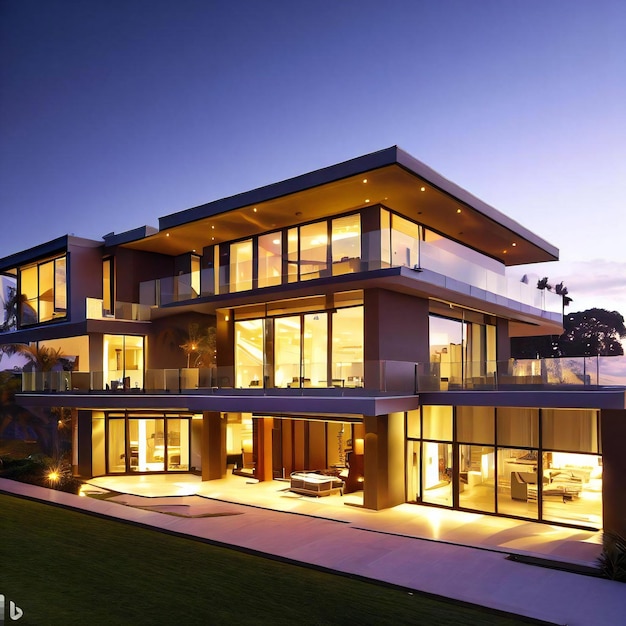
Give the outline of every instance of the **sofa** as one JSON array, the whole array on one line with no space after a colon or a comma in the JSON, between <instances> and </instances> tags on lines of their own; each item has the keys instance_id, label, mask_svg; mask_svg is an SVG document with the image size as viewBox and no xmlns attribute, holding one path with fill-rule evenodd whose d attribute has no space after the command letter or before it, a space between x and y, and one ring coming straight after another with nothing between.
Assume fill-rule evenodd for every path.
<instances>
[{"instance_id":1,"label":"sofa","mask_svg":"<svg viewBox=\"0 0 626 626\"><path fill-rule=\"evenodd\" d=\"M343 495L344 482L339 477L323 474L317 471L298 471L290 473L290 491L304 495L319 497L323 496L327 496L338 492Z\"/></svg>"}]
</instances>

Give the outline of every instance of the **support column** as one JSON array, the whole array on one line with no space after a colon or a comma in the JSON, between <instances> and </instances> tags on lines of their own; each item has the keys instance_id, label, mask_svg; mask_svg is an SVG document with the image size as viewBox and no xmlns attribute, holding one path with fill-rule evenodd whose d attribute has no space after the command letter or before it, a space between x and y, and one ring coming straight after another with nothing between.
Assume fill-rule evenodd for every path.
<instances>
[{"instance_id":1,"label":"support column","mask_svg":"<svg viewBox=\"0 0 626 626\"><path fill-rule=\"evenodd\" d=\"M364 477L364 487L363 504L365 508L379 510L395 506L406 501L404 485L405 467L405 432L404 413L393 413L388 415L364 417L365 432Z\"/></svg>"},{"instance_id":2,"label":"support column","mask_svg":"<svg viewBox=\"0 0 626 626\"><path fill-rule=\"evenodd\" d=\"M92 415L90 410L80 410L76 412L76 426L77 430L76 437L77 456L76 465L76 471L74 473L82 478L93 478L92 453ZM73 462L73 471L74 469L74 460ZM72 453L74 455L74 449Z\"/></svg>"},{"instance_id":3,"label":"support column","mask_svg":"<svg viewBox=\"0 0 626 626\"><path fill-rule=\"evenodd\" d=\"M256 460L255 471L255 477L260 481L267 481L273 479L272 433L273 427L273 418L267 417L261 417L259 418L254 418L254 447Z\"/></svg>"},{"instance_id":4,"label":"support column","mask_svg":"<svg viewBox=\"0 0 626 626\"><path fill-rule=\"evenodd\" d=\"M626 442L626 410L602 410L600 416L601 426L602 460L603 467L602 482L603 530L613 532L626 538L626 500L623 496L626 492L626 456L624 452L624 442Z\"/></svg>"},{"instance_id":5,"label":"support column","mask_svg":"<svg viewBox=\"0 0 626 626\"><path fill-rule=\"evenodd\" d=\"M366 388L413 393L415 388L415 363L426 363L430 362L429 339L429 303L427 299L418 298L382 289L365 289L364 294L364 335L365 339L364 352L365 367L364 378Z\"/></svg>"},{"instance_id":6,"label":"support column","mask_svg":"<svg viewBox=\"0 0 626 626\"><path fill-rule=\"evenodd\" d=\"M222 416L220 412L210 411L205 411L203 414L202 437L201 454L202 452L202 480L205 481L223 478L226 474L226 421Z\"/></svg>"}]
</instances>

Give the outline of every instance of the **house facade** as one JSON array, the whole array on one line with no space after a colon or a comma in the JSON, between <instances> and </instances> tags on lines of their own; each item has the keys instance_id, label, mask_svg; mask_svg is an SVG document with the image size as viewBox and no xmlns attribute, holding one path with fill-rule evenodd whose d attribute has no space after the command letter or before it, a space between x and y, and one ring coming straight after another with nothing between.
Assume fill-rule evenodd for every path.
<instances>
[{"instance_id":1,"label":"house facade","mask_svg":"<svg viewBox=\"0 0 626 626\"><path fill-rule=\"evenodd\" d=\"M361 496L363 507L379 510L406 502L588 528L626 530L626 462L620 448L626 434L625 389L598 387L584 370L538 360L521 362L510 359L510 337L562 333L562 296L506 277L507 266L558 260L557 248L427 167L395 146L308 174L160 218L158 230L147 226L94 241L67 236L1 259L5 318L0 345L22 343L62 350L64 369L24 372L17 402L36 411L63 407L72 414L72 464L79 477L147 473L200 473L204 480L218 479L232 471L261 480L288 479L295 471L342 478L344 490Z\"/></svg>"}]
</instances>

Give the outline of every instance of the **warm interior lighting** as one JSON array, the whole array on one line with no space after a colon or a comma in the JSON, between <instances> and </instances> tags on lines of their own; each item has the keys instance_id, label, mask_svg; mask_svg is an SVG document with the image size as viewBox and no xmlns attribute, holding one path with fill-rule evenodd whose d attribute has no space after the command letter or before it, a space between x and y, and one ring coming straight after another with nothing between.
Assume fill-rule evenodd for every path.
<instances>
[{"instance_id":1,"label":"warm interior lighting","mask_svg":"<svg viewBox=\"0 0 626 626\"><path fill-rule=\"evenodd\" d=\"M513 248L514 247L517 245L514 241L512 244Z\"/></svg>"},{"instance_id":2,"label":"warm interior lighting","mask_svg":"<svg viewBox=\"0 0 626 626\"><path fill-rule=\"evenodd\" d=\"M257 212L257 208L255 206L253 209L253 212L257 213L255 212Z\"/></svg>"},{"instance_id":3,"label":"warm interior lighting","mask_svg":"<svg viewBox=\"0 0 626 626\"><path fill-rule=\"evenodd\" d=\"M364 453L364 439L363 439L358 438L354 440L354 453L358 455L363 455Z\"/></svg>"},{"instance_id":4,"label":"warm interior lighting","mask_svg":"<svg viewBox=\"0 0 626 626\"><path fill-rule=\"evenodd\" d=\"M368 181L367 177L366 179L365 177L362 182L365 183L369 182Z\"/></svg>"},{"instance_id":5,"label":"warm interior lighting","mask_svg":"<svg viewBox=\"0 0 626 626\"><path fill-rule=\"evenodd\" d=\"M60 476L58 472L54 470L53 470L48 473L48 480L52 482L56 482L59 480Z\"/></svg>"},{"instance_id":6,"label":"warm interior lighting","mask_svg":"<svg viewBox=\"0 0 626 626\"><path fill-rule=\"evenodd\" d=\"M370 202L370 199L366 199L365 202L368 203Z\"/></svg>"},{"instance_id":7,"label":"warm interior lighting","mask_svg":"<svg viewBox=\"0 0 626 626\"><path fill-rule=\"evenodd\" d=\"M224 321L229 321L229 315L227 314L224 319L226 320Z\"/></svg>"},{"instance_id":8,"label":"warm interior lighting","mask_svg":"<svg viewBox=\"0 0 626 626\"><path fill-rule=\"evenodd\" d=\"M166 233L166 237L169 237L170 235L170 233Z\"/></svg>"},{"instance_id":9,"label":"warm interior lighting","mask_svg":"<svg viewBox=\"0 0 626 626\"><path fill-rule=\"evenodd\" d=\"M425 192L426 188L425 187L421 187L420 190L421 192Z\"/></svg>"},{"instance_id":10,"label":"warm interior lighting","mask_svg":"<svg viewBox=\"0 0 626 626\"><path fill-rule=\"evenodd\" d=\"M457 212L457 214L461 213L461 209L459 207L456 212Z\"/></svg>"}]
</instances>

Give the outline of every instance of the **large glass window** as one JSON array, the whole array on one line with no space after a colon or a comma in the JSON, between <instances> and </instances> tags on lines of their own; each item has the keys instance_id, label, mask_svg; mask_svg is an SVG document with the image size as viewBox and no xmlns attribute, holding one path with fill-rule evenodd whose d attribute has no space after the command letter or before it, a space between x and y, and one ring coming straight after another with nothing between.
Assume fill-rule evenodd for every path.
<instances>
[{"instance_id":1,"label":"large glass window","mask_svg":"<svg viewBox=\"0 0 626 626\"><path fill-rule=\"evenodd\" d=\"M302 382L300 373L301 355L301 316L291 316L274 319L274 379L276 387L300 387Z\"/></svg>"},{"instance_id":2,"label":"large glass window","mask_svg":"<svg viewBox=\"0 0 626 626\"><path fill-rule=\"evenodd\" d=\"M437 439L441 440L452 441L452 436L453 430L452 426L453 422L453 410L451 406L445 406L427 405L422 408L423 428L423 438L428 439Z\"/></svg>"},{"instance_id":3,"label":"large glass window","mask_svg":"<svg viewBox=\"0 0 626 626\"><path fill-rule=\"evenodd\" d=\"M107 387L113 390L118 389L143 388L144 356L144 338L140 336L116 335L104 335L103 356L103 366L104 380Z\"/></svg>"},{"instance_id":4,"label":"large glass window","mask_svg":"<svg viewBox=\"0 0 626 626\"><path fill-rule=\"evenodd\" d=\"M509 515L532 519L538 519L538 507L539 487L537 482L538 478L538 450L500 448L498 452L497 459L498 475L497 479L498 497L498 512Z\"/></svg>"},{"instance_id":5,"label":"large glass window","mask_svg":"<svg viewBox=\"0 0 626 626\"><path fill-rule=\"evenodd\" d=\"M452 494L452 477L454 469L451 443L433 442L423 442L422 471L423 488L422 497L423 502L451 507L453 503Z\"/></svg>"},{"instance_id":6,"label":"large glass window","mask_svg":"<svg viewBox=\"0 0 626 626\"><path fill-rule=\"evenodd\" d=\"M240 242L230 244L230 292L236 292L243 291L252 289L253 271L253 254L252 239Z\"/></svg>"},{"instance_id":7,"label":"large glass window","mask_svg":"<svg viewBox=\"0 0 626 626\"><path fill-rule=\"evenodd\" d=\"M391 265L398 266L415 267L419 262L418 254L419 226L415 223L410 221L395 214L391 214Z\"/></svg>"},{"instance_id":8,"label":"large glass window","mask_svg":"<svg viewBox=\"0 0 626 626\"><path fill-rule=\"evenodd\" d=\"M20 270L20 286L22 296L20 300L20 324L24 326L66 317L67 313L67 292L66 261L65 257L58 257Z\"/></svg>"},{"instance_id":9,"label":"large glass window","mask_svg":"<svg viewBox=\"0 0 626 626\"><path fill-rule=\"evenodd\" d=\"M103 315L109 316L114 314L114 292L113 265L113 259L109 257L103 260Z\"/></svg>"},{"instance_id":10,"label":"large glass window","mask_svg":"<svg viewBox=\"0 0 626 626\"><path fill-rule=\"evenodd\" d=\"M122 473L126 472L126 444L125 419L110 419L108 422L108 473Z\"/></svg>"},{"instance_id":11,"label":"large glass window","mask_svg":"<svg viewBox=\"0 0 626 626\"><path fill-rule=\"evenodd\" d=\"M499 407L497 410L497 434L498 444L504 446L523 446L536 448L538 445L538 440L539 424L538 423L539 413L538 409L529 408L507 407Z\"/></svg>"},{"instance_id":12,"label":"large glass window","mask_svg":"<svg viewBox=\"0 0 626 626\"><path fill-rule=\"evenodd\" d=\"M561 409L543 409L541 414L542 420L543 449L550 449L575 452L594 453L599 452L598 414L597 410Z\"/></svg>"},{"instance_id":13,"label":"large glass window","mask_svg":"<svg viewBox=\"0 0 626 626\"><path fill-rule=\"evenodd\" d=\"M332 385L339 386L359 387L363 386L364 333L363 306L336 309L332 317Z\"/></svg>"},{"instance_id":14,"label":"large glass window","mask_svg":"<svg viewBox=\"0 0 626 626\"><path fill-rule=\"evenodd\" d=\"M263 387L264 343L264 324L262 319L235 321L235 352L236 374L236 387Z\"/></svg>"},{"instance_id":15,"label":"large glass window","mask_svg":"<svg viewBox=\"0 0 626 626\"><path fill-rule=\"evenodd\" d=\"M328 254L328 226L327 222L320 222L300 227L300 256L299 260L300 274L300 280L307 280L321 277L326 275L328 260L327 258Z\"/></svg>"},{"instance_id":16,"label":"large glass window","mask_svg":"<svg viewBox=\"0 0 626 626\"><path fill-rule=\"evenodd\" d=\"M333 275L337 275L356 272L360 271L361 243L360 214L356 214L332 220L331 248L332 260L332 269Z\"/></svg>"},{"instance_id":17,"label":"large glass window","mask_svg":"<svg viewBox=\"0 0 626 626\"><path fill-rule=\"evenodd\" d=\"M303 368L302 373L304 386L321 387L327 386L328 353L327 347L328 343L328 315L324 313L305 314L304 319L303 348Z\"/></svg>"},{"instance_id":18,"label":"large glass window","mask_svg":"<svg viewBox=\"0 0 626 626\"><path fill-rule=\"evenodd\" d=\"M495 457L494 448L490 446L470 445L459 445L459 507L488 512L495 512Z\"/></svg>"},{"instance_id":19,"label":"large glass window","mask_svg":"<svg viewBox=\"0 0 626 626\"><path fill-rule=\"evenodd\" d=\"M258 238L258 287L261 288L280 284L282 276L282 255L281 232L276 232L263 235Z\"/></svg>"},{"instance_id":20,"label":"large glass window","mask_svg":"<svg viewBox=\"0 0 626 626\"><path fill-rule=\"evenodd\" d=\"M602 468L601 457L595 455L558 452L543 452L542 518L547 521L588 526L598 528L602 527Z\"/></svg>"}]
</instances>

